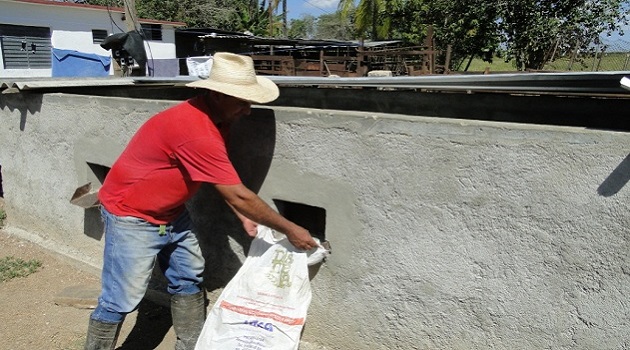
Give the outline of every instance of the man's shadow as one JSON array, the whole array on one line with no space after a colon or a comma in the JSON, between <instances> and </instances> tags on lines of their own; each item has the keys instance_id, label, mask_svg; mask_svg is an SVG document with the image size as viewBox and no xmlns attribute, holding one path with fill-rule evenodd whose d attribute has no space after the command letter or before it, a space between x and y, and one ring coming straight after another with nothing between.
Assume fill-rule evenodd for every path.
<instances>
[{"instance_id":1,"label":"man's shadow","mask_svg":"<svg viewBox=\"0 0 630 350\"><path fill-rule=\"evenodd\" d=\"M149 350L157 348L161 344L172 325L172 320L170 311L170 307L159 305L145 298L140 304L138 308L136 322L130 333L119 348L117 347L118 350Z\"/></svg>"},{"instance_id":2,"label":"man's shadow","mask_svg":"<svg viewBox=\"0 0 630 350\"><path fill-rule=\"evenodd\" d=\"M247 255L252 240L243 229L240 221L219 195L212 185L204 184L196 195L187 203L205 261L204 288L207 293L225 287L242 265L241 258L233 249L234 242L242 247L243 254ZM269 170L274 151L276 136L275 117L272 109L252 109L252 115L243 118L232 126L228 146L229 156L243 183L256 194L260 189ZM160 270L156 267L149 287L162 295L157 301L146 298L139 305L136 322L131 332L118 350L143 350L154 349L161 344L172 325L172 320L169 303L165 292L167 283ZM213 301L206 300L206 305Z\"/></svg>"}]
</instances>

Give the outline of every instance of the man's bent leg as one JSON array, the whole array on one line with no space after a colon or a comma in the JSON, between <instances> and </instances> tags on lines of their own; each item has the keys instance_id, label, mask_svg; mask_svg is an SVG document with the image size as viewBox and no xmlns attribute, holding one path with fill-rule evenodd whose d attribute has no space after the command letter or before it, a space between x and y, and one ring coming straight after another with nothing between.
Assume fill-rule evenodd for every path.
<instances>
[{"instance_id":1,"label":"man's bent leg","mask_svg":"<svg viewBox=\"0 0 630 350\"><path fill-rule=\"evenodd\" d=\"M168 238L159 235L159 226L151 224L141 219L130 217L119 217L111 214L103 208L102 212L105 228L105 247L102 277L102 290L96 308L90 317L90 326L88 330L88 341L92 339L102 339L97 342L100 347L88 348L89 342L86 342L86 349L108 349L106 342L110 342L113 349L117 337L117 331L126 315L136 309L145 294L158 252L168 243ZM111 332L114 328L116 332Z\"/></svg>"}]
</instances>

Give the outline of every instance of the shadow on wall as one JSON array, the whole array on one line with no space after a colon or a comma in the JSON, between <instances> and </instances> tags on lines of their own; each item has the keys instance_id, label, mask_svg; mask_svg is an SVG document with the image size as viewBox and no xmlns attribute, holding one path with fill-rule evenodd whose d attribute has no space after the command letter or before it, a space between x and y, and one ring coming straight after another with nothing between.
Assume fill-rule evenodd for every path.
<instances>
[{"instance_id":1,"label":"shadow on wall","mask_svg":"<svg viewBox=\"0 0 630 350\"><path fill-rule=\"evenodd\" d=\"M28 114L33 115L41 110L43 98L43 94L39 94L24 92L11 94L0 94L0 109L4 109L8 108L12 112L17 109L20 113L20 130L24 131L26 127L27 119Z\"/></svg>"},{"instance_id":2,"label":"shadow on wall","mask_svg":"<svg viewBox=\"0 0 630 350\"><path fill-rule=\"evenodd\" d=\"M612 172L597 189L598 194L605 197L609 197L614 195L618 193L630 180L630 153Z\"/></svg>"},{"instance_id":3,"label":"shadow on wall","mask_svg":"<svg viewBox=\"0 0 630 350\"><path fill-rule=\"evenodd\" d=\"M209 291L224 287L236 273L241 266L241 260L230 245L230 237L242 247L245 254L249 251L251 240L244 231L240 221L216 191L212 185L203 185L199 192L188 204L192 219L197 229L198 237L206 262L206 267L204 275L205 287ZM232 126L228 144L229 155L242 181L248 188L257 193L260 189L268 173L274 153L276 136L275 116L272 109L252 109L252 115L243 118Z\"/></svg>"}]
</instances>

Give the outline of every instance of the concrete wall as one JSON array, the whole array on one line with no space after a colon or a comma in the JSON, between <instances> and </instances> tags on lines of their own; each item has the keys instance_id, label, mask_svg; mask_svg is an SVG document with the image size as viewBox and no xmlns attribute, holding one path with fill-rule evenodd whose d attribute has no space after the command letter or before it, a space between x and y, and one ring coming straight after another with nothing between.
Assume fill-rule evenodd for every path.
<instances>
[{"instance_id":1,"label":"concrete wall","mask_svg":"<svg viewBox=\"0 0 630 350\"><path fill-rule=\"evenodd\" d=\"M574 128L455 120L397 115L281 107L255 109L254 114L234 127L240 136L231 137L232 155L244 181L272 205L278 199L326 209L326 236L334 251L312 282L314 293L303 340L331 349L621 349L630 347L627 297L630 293L630 200L630 139L627 133ZM175 102L60 95L0 94L0 160L10 232L19 233L98 268L100 261L101 238L94 226L95 214L69 204L74 189L88 181L98 182L98 165L109 167L137 127L151 115ZM229 212L209 186L190 202L208 262L207 283L212 298L236 270L248 245L234 217Z\"/></svg>"}]
</instances>

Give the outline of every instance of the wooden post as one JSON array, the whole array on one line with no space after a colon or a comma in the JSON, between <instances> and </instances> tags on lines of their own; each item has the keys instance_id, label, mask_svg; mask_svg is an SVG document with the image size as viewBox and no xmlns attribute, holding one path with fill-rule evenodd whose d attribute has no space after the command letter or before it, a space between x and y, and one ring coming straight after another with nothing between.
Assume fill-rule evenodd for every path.
<instances>
[{"instance_id":1,"label":"wooden post","mask_svg":"<svg viewBox=\"0 0 630 350\"><path fill-rule=\"evenodd\" d=\"M126 27L127 31L131 31L136 30L135 22L133 21L137 20L137 15L135 3L135 0L124 0L125 8L125 15Z\"/></svg>"},{"instance_id":2,"label":"wooden post","mask_svg":"<svg viewBox=\"0 0 630 350\"><path fill-rule=\"evenodd\" d=\"M597 62L596 71L599 71L601 63L602 60L605 55L605 52L606 48L604 47L602 47L602 49L600 53L599 58Z\"/></svg>"},{"instance_id":3,"label":"wooden post","mask_svg":"<svg viewBox=\"0 0 630 350\"><path fill-rule=\"evenodd\" d=\"M324 48L320 49L320 76L324 76Z\"/></svg>"},{"instance_id":4,"label":"wooden post","mask_svg":"<svg viewBox=\"0 0 630 350\"><path fill-rule=\"evenodd\" d=\"M125 8L126 27L127 31L137 31L142 29L137 27L141 26L139 25L136 9L136 5L135 0L124 0ZM146 76L147 66L138 64L140 65L134 69L132 67L128 67L127 75L138 76Z\"/></svg>"},{"instance_id":5,"label":"wooden post","mask_svg":"<svg viewBox=\"0 0 630 350\"><path fill-rule=\"evenodd\" d=\"M580 44L579 40L576 44L576 45L572 54L568 69L570 72L572 69L572 67L577 57L578 52Z\"/></svg>"},{"instance_id":6,"label":"wooden post","mask_svg":"<svg viewBox=\"0 0 630 350\"><path fill-rule=\"evenodd\" d=\"M365 52L364 41L364 40L363 36L360 40L357 54L358 59L357 66L357 70L358 76L363 77L361 76L366 76L369 71L369 69L368 64L369 64L367 56Z\"/></svg>"},{"instance_id":7,"label":"wooden post","mask_svg":"<svg viewBox=\"0 0 630 350\"><path fill-rule=\"evenodd\" d=\"M452 45L448 44L450 45L447 45L447 49L446 54L444 68L444 74L449 74L450 72L450 63L452 52Z\"/></svg>"}]
</instances>

